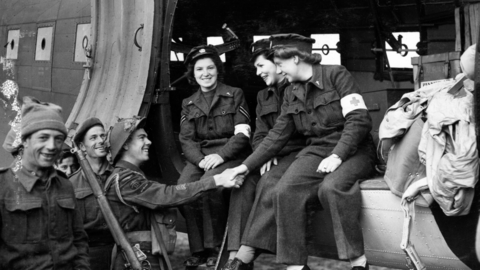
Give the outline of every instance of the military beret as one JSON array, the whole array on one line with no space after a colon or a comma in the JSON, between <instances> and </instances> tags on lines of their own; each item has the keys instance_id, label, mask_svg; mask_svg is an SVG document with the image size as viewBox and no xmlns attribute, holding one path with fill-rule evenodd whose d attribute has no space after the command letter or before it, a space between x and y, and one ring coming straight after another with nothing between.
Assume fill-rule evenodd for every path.
<instances>
[{"instance_id":1,"label":"military beret","mask_svg":"<svg viewBox=\"0 0 480 270\"><path fill-rule=\"evenodd\" d=\"M191 50L186 56L184 64L187 65L192 61L204 55L211 55L219 57L219 54L217 49L212 45L202 45L192 48Z\"/></svg>"},{"instance_id":2,"label":"military beret","mask_svg":"<svg viewBox=\"0 0 480 270\"><path fill-rule=\"evenodd\" d=\"M265 52L269 52L271 50L270 47L270 41L267 37L266 39L261 39L251 44L251 50L252 54L251 59L252 63L256 58L257 56Z\"/></svg>"},{"instance_id":3,"label":"military beret","mask_svg":"<svg viewBox=\"0 0 480 270\"><path fill-rule=\"evenodd\" d=\"M137 116L133 116L132 118L121 119L114 125L112 129L109 133L109 143L112 159L115 163L121 149L131 134L136 130L145 126L146 118Z\"/></svg>"},{"instance_id":4,"label":"military beret","mask_svg":"<svg viewBox=\"0 0 480 270\"><path fill-rule=\"evenodd\" d=\"M73 141L78 145L83 139L85 135L88 131L91 128L98 125L104 127L103 123L97 118L93 117L84 121L79 127L75 135L74 136Z\"/></svg>"},{"instance_id":5,"label":"military beret","mask_svg":"<svg viewBox=\"0 0 480 270\"><path fill-rule=\"evenodd\" d=\"M279 45L284 46L288 46L295 47L299 50L304 52L311 53L312 51L312 44L315 43L315 39L302 36L302 35L291 33L287 34L280 34L272 35L270 38L270 47L272 48Z\"/></svg>"}]
</instances>

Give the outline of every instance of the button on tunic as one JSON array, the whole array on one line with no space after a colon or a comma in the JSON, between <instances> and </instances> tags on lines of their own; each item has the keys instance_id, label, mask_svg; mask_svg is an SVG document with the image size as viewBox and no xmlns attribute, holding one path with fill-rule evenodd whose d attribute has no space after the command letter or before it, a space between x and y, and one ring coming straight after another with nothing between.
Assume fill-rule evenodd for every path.
<instances>
[{"instance_id":1,"label":"button on tunic","mask_svg":"<svg viewBox=\"0 0 480 270\"><path fill-rule=\"evenodd\" d=\"M52 168L48 176L48 180L44 182L23 168L15 173L10 169L0 169L0 229L1 233L0 242L0 269L66 269L89 269L87 236L83 228L83 222L76 203L72 184Z\"/></svg>"}]
</instances>

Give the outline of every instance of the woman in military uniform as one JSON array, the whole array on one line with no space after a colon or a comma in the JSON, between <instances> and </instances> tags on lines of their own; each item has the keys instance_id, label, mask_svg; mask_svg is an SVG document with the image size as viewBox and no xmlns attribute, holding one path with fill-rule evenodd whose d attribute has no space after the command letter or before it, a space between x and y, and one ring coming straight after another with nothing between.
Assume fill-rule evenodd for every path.
<instances>
[{"instance_id":1,"label":"woman in military uniform","mask_svg":"<svg viewBox=\"0 0 480 270\"><path fill-rule=\"evenodd\" d=\"M182 101L181 126L179 138L186 158L186 165L177 184L184 184L202 180L232 167L238 166L245 157L251 152L249 144L250 130L250 118L247 105L241 89L228 86L218 81L223 76L223 67L217 51L213 45L194 47L186 57L187 73L190 84L199 85L199 89L192 96ZM222 241L227 219L229 194L224 189L217 189L199 200L200 202L184 206L179 208L186 220L189 239L190 249L192 256L185 261L186 267L195 267L206 262L208 266L215 266L219 246ZM201 210L196 210L197 206L201 206Z\"/></svg>"},{"instance_id":2,"label":"woman in military uniform","mask_svg":"<svg viewBox=\"0 0 480 270\"><path fill-rule=\"evenodd\" d=\"M320 200L322 206L330 210L333 224L338 254L340 259L349 259L353 269L369 269L364 252L363 239L359 219L361 204L361 198L358 181L369 176L373 172L375 152L370 134L371 120L357 85L351 75L342 65L320 65L321 55L311 54L313 39L294 34L272 36L271 41L274 51L274 59L278 73L282 74L292 83L285 91L281 115L277 118L277 122L253 153L241 165L233 169L240 173L247 173L259 167L272 158L280 151L296 131L306 137L306 146L297 156L275 187L274 203L277 228L277 262L288 265L287 269L309 269L307 265L308 256L306 240L307 214L307 206ZM248 264L248 260L241 263Z\"/></svg>"},{"instance_id":3,"label":"woman in military uniform","mask_svg":"<svg viewBox=\"0 0 480 270\"><path fill-rule=\"evenodd\" d=\"M244 261L251 261L254 256L260 252L276 253L276 229L273 199L273 189L293 161L300 150L305 147L305 138L296 132L276 156L262 165L260 169L261 179L257 181L258 177L248 177L240 189L232 190L228 224L228 249L230 253L228 262L224 265L223 269L233 269ZM270 130L274 127L276 120L280 114L285 90L290 84L283 75L277 74L269 39L261 39L251 45L252 53L251 62L255 66L257 75L263 79L267 87L259 92L257 96L256 119L256 127L252 142L254 150L259 146ZM253 269L253 263L238 269Z\"/></svg>"}]
</instances>

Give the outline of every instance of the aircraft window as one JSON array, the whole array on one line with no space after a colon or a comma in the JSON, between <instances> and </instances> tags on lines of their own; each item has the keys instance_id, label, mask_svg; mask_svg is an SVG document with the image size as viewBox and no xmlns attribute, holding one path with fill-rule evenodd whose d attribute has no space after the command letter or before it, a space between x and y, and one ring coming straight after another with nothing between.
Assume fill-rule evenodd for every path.
<instances>
[{"instance_id":1,"label":"aircraft window","mask_svg":"<svg viewBox=\"0 0 480 270\"><path fill-rule=\"evenodd\" d=\"M184 53L182 53L171 51L170 58L171 61L182 61L183 63L184 59ZM180 41L182 41L182 38L179 38ZM172 38L172 42L175 43L175 42Z\"/></svg>"},{"instance_id":2,"label":"aircraft window","mask_svg":"<svg viewBox=\"0 0 480 270\"><path fill-rule=\"evenodd\" d=\"M86 53L85 55L84 47L89 48L91 44L91 24L89 23L85 23L83 24L77 24L76 35L75 46L75 50L74 61L77 62L87 62Z\"/></svg>"},{"instance_id":3,"label":"aircraft window","mask_svg":"<svg viewBox=\"0 0 480 270\"><path fill-rule=\"evenodd\" d=\"M341 57L340 53L336 51L337 47L337 43L339 43L340 39L340 34L312 34L311 37L317 41L313 44L313 48L312 52L320 54L322 58L321 64L332 65L341 65Z\"/></svg>"},{"instance_id":4,"label":"aircraft window","mask_svg":"<svg viewBox=\"0 0 480 270\"><path fill-rule=\"evenodd\" d=\"M391 69L392 68L413 68L411 61L411 57L418 57L419 55L414 51L409 51L407 56L403 57L399 53L391 51L387 51L387 53ZM393 34L398 41L398 35L402 35L402 43L406 45L410 49L416 49L416 45L420 40L420 36L419 32L393 32ZM385 42L386 50L391 49L387 42Z\"/></svg>"},{"instance_id":5,"label":"aircraft window","mask_svg":"<svg viewBox=\"0 0 480 270\"><path fill-rule=\"evenodd\" d=\"M271 36L269 35L256 35L258 36L253 36L253 42L255 42L261 39L267 39Z\"/></svg>"},{"instance_id":6,"label":"aircraft window","mask_svg":"<svg viewBox=\"0 0 480 270\"><path fill-rule=\"evenodd\" d=\"M210 37L207 37L207 44L212 45L219 45L224 43L222 37L220 36L214 36ZM226 61L225 54L221 54L220 57L221 61L224 62Z\"/></svg>"},{"instance_id":7,"label":"aircraft window","mask_svg":"<svg viewBox=\"0 0 480 270\"><path fill-rule=\"evenodd\" d=\"M38 61L50 61L51 59L51 54L53 38L53 27L40 27L37 31L37 40L36 45L35 60Z\"/></svg>"},{"instance_id":8,"label":"aircraft window","mask_svg":"<svg viewBox=\"0 0 480 270\"><path fill-rule=\"evenodd\" d=\"M14 59L12 60L18 59L18 52L19 42L20 30L9 30L7 40L8 38L6 57L6 59Z\"/></svg>"}]
</instances>

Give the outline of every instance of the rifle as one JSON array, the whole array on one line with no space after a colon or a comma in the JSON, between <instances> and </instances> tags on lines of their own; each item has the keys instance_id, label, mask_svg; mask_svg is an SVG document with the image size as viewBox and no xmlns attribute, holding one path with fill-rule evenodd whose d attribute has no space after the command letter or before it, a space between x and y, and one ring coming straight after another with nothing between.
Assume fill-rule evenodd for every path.
<instances>
[{"instance_id":1,"label":"rifle","mask_svg":"<svg viewBox=\"0 0 480 270\"><path fill-rule=\"evenodd\" d=\"M141 264L118 222L111 209L107 199L102 189L97 181L97 179L84 153L80 151L72 139L73 148L72 146L72 151L78 158L81 167L96 198L108 227L111 232L116 244L122 248L127 262L126 267L135 270L143 270L142 264Z\"/></svg>"}]
</instances>

